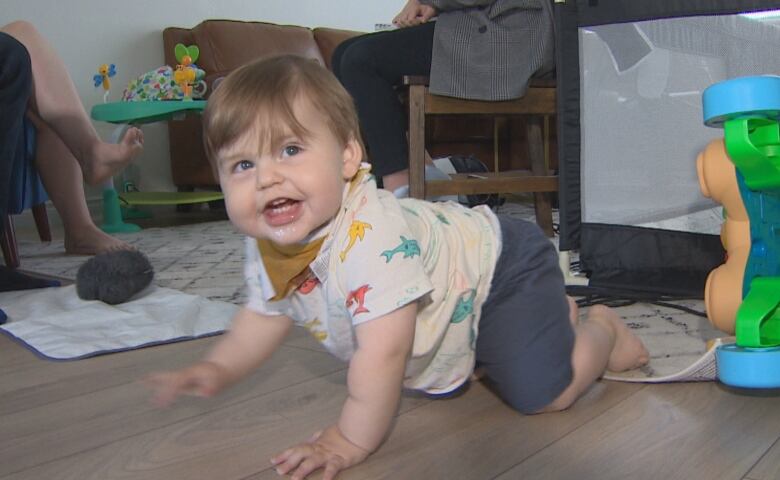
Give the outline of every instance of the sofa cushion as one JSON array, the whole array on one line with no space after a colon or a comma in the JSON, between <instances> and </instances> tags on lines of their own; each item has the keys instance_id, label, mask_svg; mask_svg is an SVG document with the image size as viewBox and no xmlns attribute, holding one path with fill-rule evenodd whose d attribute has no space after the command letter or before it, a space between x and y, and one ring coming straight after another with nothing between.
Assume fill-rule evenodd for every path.
<instances>
[{"instance_id":1,"label":"sofa cushion","mask_svg":"<svg viewBox=\"0 0 780 480\"><path fill-rule=\"evenodd\" d=\"M197 65L208 73L228 72L261 57L285 54L293 54L315 59L325 66L325 63L311 30L301 26L279 25L262 22L249 22L225 20L207 20L193 28L193 37L201 52Z\"/></svg>"}]
</instances>

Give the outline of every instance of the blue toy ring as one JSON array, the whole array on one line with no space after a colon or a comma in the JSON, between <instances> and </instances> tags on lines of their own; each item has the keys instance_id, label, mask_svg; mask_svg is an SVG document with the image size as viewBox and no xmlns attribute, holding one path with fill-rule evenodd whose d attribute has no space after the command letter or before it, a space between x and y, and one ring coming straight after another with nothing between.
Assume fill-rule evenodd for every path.
<instances>
[{"instance_id":1,"label":"blue toy ring","mask_svg":"<svg viewBox=\"0 0 780 480\"><path fill-rule=\"evenodd\" d=\"M780 120L780 76L772 76L766 75L735 78L714 84L704 90L702 99L704 123L711 127L722 127L723 123L728 120L741 117L756 117Z\"/></svg>"},{"instance_id":2,"label":"blue toy ring","mask_svg":"<svg viewBox=\"0 0 780 480\"><path fill-rule=\"evenodd\" d=\"M780 347L756 348L740 347L735 344L721 345L716 350L716 358L719 379L723 383L730 386L744 388L780 388Z\"/></svg>"}]
</instances>

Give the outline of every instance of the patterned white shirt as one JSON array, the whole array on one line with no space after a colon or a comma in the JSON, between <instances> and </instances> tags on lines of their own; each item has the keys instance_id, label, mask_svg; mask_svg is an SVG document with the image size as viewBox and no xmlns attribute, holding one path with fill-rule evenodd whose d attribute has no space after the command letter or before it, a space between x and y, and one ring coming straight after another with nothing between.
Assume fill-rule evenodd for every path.
<instances>
[{"instance_id":1,"label":"patterned white shirt","mask_svg":"<svg viewBox=\"0 0 780 480\"><path fill-rule=\"evenodd\" d=\"M248 237L245 273L249 292L248 309L264 314L288 316L307 329L333 354L348 362L356 348L355 326L387 314L413 301L418 301L418 312L412 356L407 365L404 387L436 394L447 393L462 385L473 371L475 360L475 346L481 307L487 297L501 245L500 230L496 216L485 206L469 209L452 202L434 203L410 199L399 200L387 191L377 189L373 175L365 174L352 188L347 187L341 210L330 226L330 231L310 268L316 277L305 282L295 291L280 301L271 301L275 293L264 267L256 241ZM362 172L367 173L369 166L364 163Z\"/></svg>"}]
</instances>

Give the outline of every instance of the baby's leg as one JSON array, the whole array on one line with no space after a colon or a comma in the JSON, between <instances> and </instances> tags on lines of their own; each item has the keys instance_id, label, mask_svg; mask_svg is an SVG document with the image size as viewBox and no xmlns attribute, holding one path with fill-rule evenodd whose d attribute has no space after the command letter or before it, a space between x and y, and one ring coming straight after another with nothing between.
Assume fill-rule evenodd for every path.
<instances>
[{"instance_id":1,"label":"baby's leg","mask_svg":"<svg viewBox=\"0 0 780 480\"><path fill-rule=\"evenodd\" d=\"M590 308L587 320L575 325L576 339L572 355L573 375L572 381L559 397L541 411L544 412L561 410L569 407L607 369L614 371L622 371L640 367L648 362L649 354L639 338L634 335L624 324L618 315L610 308L600 305L596 305ZM576 304L574 305L572 318L576 318Z\"/></svg>"}]
</instances>

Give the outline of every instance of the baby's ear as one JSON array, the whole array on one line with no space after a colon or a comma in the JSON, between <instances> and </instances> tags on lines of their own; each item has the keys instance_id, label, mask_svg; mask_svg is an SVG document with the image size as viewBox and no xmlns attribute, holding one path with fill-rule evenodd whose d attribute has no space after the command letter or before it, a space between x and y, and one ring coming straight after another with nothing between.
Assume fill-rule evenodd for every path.
<instances>
[{"instance_id":1,"label":"baby's ear","mask_svg":"<svg viewBox=\"0 0 780 480\"><path fill-rule=\"evenodd\" d=\"M359 169L363 159L363 150L359 142L353 137L351 137L344 147L343 158L343 176L346 181L352 179Z\"/></svg>"}]
</instances>

